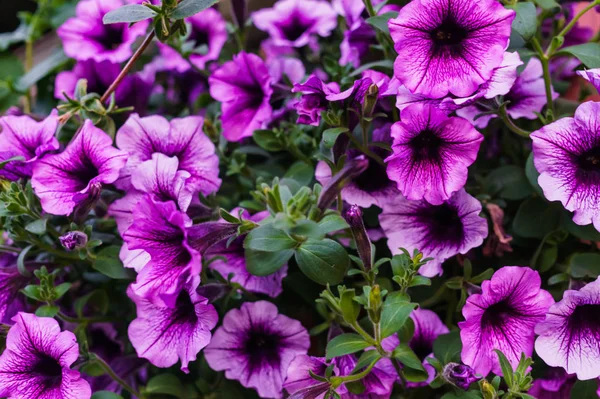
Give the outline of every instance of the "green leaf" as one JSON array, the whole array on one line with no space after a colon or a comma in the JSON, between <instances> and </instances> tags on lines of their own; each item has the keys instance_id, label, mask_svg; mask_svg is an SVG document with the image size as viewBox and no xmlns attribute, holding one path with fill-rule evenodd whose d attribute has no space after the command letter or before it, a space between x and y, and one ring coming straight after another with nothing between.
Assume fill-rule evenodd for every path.
<instances>
[{"instance_id":1,"label":"green leaf","mask_svg":"<svg viewBox=\"0 0 600 399\"><path fill-rule=\"evenodd\" d=\"M562 216L562 225L568 232L576 237L585 240L594 241L600 241L600 233L594 228L593 224L585 225L578 225L573 222L573 214L565 210Z\"/></svg>"},{"instance_id":2,"label":"green leaf","mask_svg":"<svg viewBox=\"0 0 600 399\"><path fill-rule=\"evenodd\" d=\"M397 334L400 341L401 342L408 342L413 338L415 330L415 325L413 319L409 317Z\"/></svg>"},{"instance_id":3,"label":"green leaf","mask_svg":"<svg viewBox=\"0 0 600 399\"><path fill-rule=\"evenodd\" d=\"M17 268L20 274L25 277L29 277L32 275L31 274L27 269L25 265L25 260L29 251L33 248L33 245L30 245L22 249L17 258Z\"/></svg>"},{"instance_id":4,"label":"green leaf","mask_svg":"<svg viewBox=\"0 0 600 399\"><path fill-rule=\"evenodd\" d=\"M514 165L506 165L492 171L487 177L485 181L484 188L491 194L496 194L505 199L512 200L520 200L528 197L534 192L523 169Z\"/></svg>"},{"instance_id":5,"label":"green leaf","mask_svg":"<svg viewBox=\"0 0 600 399\"><path fill-rule=\"evenodd\" d=\"M180 380L175 376L171 374L160 374L150 379L146 387L145 392L151 394L166 394L181 398L183 394L183 386Z\"/></svg>"},{"instance_id":6,"label":"green leaf","mask_svg":"<svg viewBox=\"0 0 600 399\"><path fill-rule=\"evenodd\" d=\"M389 295L386 299L384 303L380 321L382 338L388 337L401 329L417 305L414 303L409 302L407 297L396 292Z\"/></svg>"},{"instance_id":7,"label":"green leaf","mask_svg":"<svg viewBox=\"0 0 600 399\"><path fill-rule=\"evenodd\" d=\"M512 28L521 35L522 38L526 41L530 40L535 34L537 30L537 19L536 8L534 4L530 2L524 2L522 3L518 3L513 7L509 7L514 9L516 13L515 18L512 23Z\"/></svg>"},{"instance_id":8,"label":"green leaf","mask_svg":"<svg viewBox=\"0 0 600 399\"><path fill-rule=\"evenodd\" d=\"M56 296L55 299L59 299L67 293L70 288L71 288L72 284L68 282L64 282L66 283L62 283L55 287L55 292Z\"/></svg>"},{"instance_id":9,"label":"green leaf","mask_svg":"<svg viewBox=\"0 0 600 399\"><path fill-rule=\"evenodd\" d=\"M591 68L600 68L600 43L587 43L585 44L566 47L559 50L555 55L570 55L574 56L580 60L586 67Z\"/></svg>"},{"instance_id":10,"label":"green leaf","mask_svg":"<svg viewBox=\"0 0 600 399\"><path fill-rule=\"evenodd\" d=\"M126 269L125 269L119 257L120 247L118 246L110 246L103 249L96 254L96 258L93 264L94 269L107 276L114 279L132 279L132 273Z\"/></svg>"},{"instance_id":11,"label":"green leaf","mask_svg":"<svg viewBox=\"0 0 600 399\"><path fill-rule=\"evenodd\" d=\"M331 213L322 218L318 223L322 232L325 234L327 234L335 231L342 230L349 228L349 226L345 220L337 213Z\"/></svg>"},{"instance_id":12,"label":"green leaf","mask_svg":"<svg viewBox=\"0 0 600 399\"><path fill-rule=\"evenodd\" d=\"M11 157L0 162L0 170L4 169L6 165L7 165L12 162L17 162L15 161L21 162L25 161L25 158L22 156L13 156L15 157Z\"/></svg>"},{"instance_id":13,"label":"green leaf","mask_svg":"<svg viewBox=\"0 0 600 399\"><path fill-rule=\"evenodd\" d=\"M530 154L526 162L525 171L526 176L530 184L535 191L541 196L543 196L543 191L539 185L538 180L540 174L535 167L533 160L533 153Z\"/></svg>"},{"instance_id":14,"label":"green leaf","mask_svg":"<svg viewBox=\"0 0 600 399\"><path fill-rule=\"evenodd\" d=\"M375 350L367 350L362 353L354 368L353 373L362 369L368 366L377 359L381 359L381 354Z\"/></svg>"},{"instance_id":15,"label":"green leaf","mask_svg":"<svg viewBox=\"0 0 600 399\"><path fill-rule=\"evenodd\" d=\"M371 346L362 336L352 333L348 333L337 336L328 342L326 349L326 357L328 359L354 353L367 348L367 347Z\"/></svg>"},{"instance_id":16,"label":"green leaf","mask_svg":"<svg viewBox=\"0 0 600 399\"><path fill-rule=\"evenodd\" d=\"M325 235L318 224L311 220L306 219L297 221L295 226L290 229L290 233L299 236L303 236L309 238L318 240L322 239Z\"/></svg>"},{"instance_id":17,"label":"green leaf","mask_svg":"<svg viewBox=\"0 0 600 399\"><path fill-rule=\"evenodd\" d=\"M398 12L388 12L383 14L371 17L366 20L366 22L383 33L388 34L390 33L388 24L389 20L398 16Z\"/></svg>"},{"instance_id":18,"label":"green leaf","mask_svg":"<svg viewBox=\"0 0 600 399\"><path fill-rule=\"evenodd\" d=\"M94 308L92 309L104 316L107 313L109 308L109 300L108 295L105 290L100 289L96 289L85 295L75 300L73 307L79 318L83 317L86 306Z\"/></svg>"},{"instance_id":19,"label":"green leaf","mask_svg":"<svg viewBox=\"0 0 600 399\"><path fill-rule=\"evenodd\" d=\"M219 0L183 0L173 11L170 16L173 19L181 19L189 17L198 13L210 7L215 4Z\"/></svg>"},{"instance_id":20,"label":"green leaf","mask_svg":"<svg viewBox=\"0 0 600 399\"><path fill-rule=\"evenodd\" d=\"M535 2L538 6L544 10L549 11L550 11L552 15L553 15L559 12L561 8L560 4L558 3L554 0L535 0Z\"/></svg>"},{"instance_id":21,"label":"green leaf","mask_svg":"<svg viewBox=\"0 0 600 399\"><path fill-rule=\"evenodd\" d=\"M494 349L494 352L497 354L504 378L510 390L513 386L514 380L514 372L512 367L510 363L504 354L498 349Z\"/></svg>"},{"instance_id":22,"label":"green leaf","mask_svg":"<svg viewBox=\"0 0 600 399\"><path fill-rule=\"evenodd\" d=\"M262 148L268 151L275 152L283 150L284 146L280 139L276 135L273 131L269 130L255 130L253 134L253 138L256 144Z\"/></svg>"},{"instance_id":23,"label":"green leaf","mask_svg":"<svg viewBox=\"0 0 600 399\"><path fill-rule=\"evenodd\" d=\"M287 263L294 254L294 249L288 249L275 252L266 252L247 249L245 251L246 268L252 275L261 276L266 276L274 273L280 269L283 265Z\"/></svg>"},{"instance_id":24,"label":"green leaf","mask_svg":"<svg viewBox=\"0 0 600 399\"><path fill-rule=\"evenodd\" d=\"M332 148L334 145L339 135L348 131L350 130L346 127L335 127L337 128L332 128L328 129L323 132L323 140L322 138L323 143L326 148Z\"/></svg>"},{"instance_id":25,"label":"green leaf","mask_svg":"<svg viewBox=\"0 0 600 399\"><path fill-rule=\"evenodd\" d=\"M542 238L551 231L557 228L560 216L561 207L555 203L549 203L538 197L533 197L526 200L521 204L513 221L513 229L516 234L522 237L529 238Z\"/></svg>"},{"instance_id":26,"label":"green leaf","mask_svg":"<svg viewBox=\"0 0 600 399\"><path fill-rule=\"evenodd\" d=\"M600 254L594 253L574 253L570 258L569 264L570 268L570 274L575 278L581 278L588 277L597 278L600 274Z\"/></svg>"},{"instance_id":27,"label":"green leaf","mask_svg":"<svg viewBox=\"0 0 600 399\"><path fill-rule=\"evenodd\" d=\"M335 241L328 239L318 240L308 239L296 250L295 257L297 263L302 272L313 281L323 285L329 284L333 285L342 281L350 261L349 257L344 247Z\"/></svg>"},{"instance_id":28,"label":"green leaf","mask_svg":"<svg viewBox=\"0 0 600 399\"><path fill-rule=\"evenodd\" d=\"M105 14L103 18L103 24L126 23L132 23L141 21L146 19L153 18L156 14L156 12L145 6L137 4L128 4L130 5L125 5L117 9L111 11Z\"/></svg>"},{"instance_id":29,"label":"green leaf","mask_svg":"<svg viewBox=\"0 0 600 399\"><path fill-rule=\"evenodd\" d=\"M393 357L398 360L407 367L417 370L424 370L422 363L418 356L414 352L407 344L402 344L402 343L396 347L392 353Z\"/></svg>"},{"instance_id":30,"label":"green leaf","mask_svg":"<svg viewBox=\"0 0 600 399\"><path fill-rule=\"evenodd\" d=\"M445 365L450 362L460 362L462 347L459 331L452 331L450 333L438 336L433 345L433 352L436 358Z\"/></svg>"},{"instance_id":31,"label":"green leaf","mask_svg":"<svg viewBox=\"0 0 600 399\"><path fill-rule=\"evenodd\" d=\"M42 235L46 232L47 226L47 219L39 219L30 223L25 226L25 230L26 230L31 233L37 235Z\"/></svg>"},{"instance_id":32,"label":"green leaf","mask_svg":"<svg viewBox=\"0 0 600 399\"><path fill-rule=\"evenodd\" d=\"M365 70L376 69L393 70L394 61L387 59L385 60L377 61L365 64L358 68L348 75L349 77L353 77L361 75Z\"/></svg>"},{"instance_id":33,"label":"green leaf","mask_svg":"<svg viewBox=\"0 0 600 399\"><path fill-rule=\"evenodd\" d=\"M569 281L570 277L567 273L560 273L550 277L548 280L548 284L551 285L555 285L564 282Z\"/></svg>"},{"instance_id":34,"label":"green leaf","mask_svg":"<svg viewBox=\"0 0 600 399\"><path fill-rule=\"evenodd\" d=\"M54 305L43 305L38 308L35 313L37 317L54 317L59 311L60 310L58 306Z\"/></svg>"},{"instance_id":35,"label":"green leaf","mask_svg":"<svg viewBox=\"0 0 600 399\"><path fill-rule=\"evenodd\" d=\"M48 75L53 71L66 63L69 59L62 50L55 50L49 57L38 63L28 72L19 79L15 84L15 88L24 93L28 88L32 86Z\"/></svg>"},{"instance_id":36,"label":"green leaf","mask_svg":"<svg viewBox=\"0 0 600 399\"><path fill-rule=\"evenodd\" d=\"M314 167L302 161L298 161L291 165L286 172L281 181L284 185L286 179L290 179L294 180L301 186L307 186L313 181L314 173Z\"/></svg>"},{"instance_id":37,"label":"green leaf","mask_svg":"<svg viewBox=\"0 0 600 399\"><path fill-rule=\"evenodd\" d=\"M91 397L91 399L123 399L123 397L112 392L108 391L96 391Z\"/></svg>"},{"instance_id":38,"label":"green leaf","mask_svg":"<svg viewBox=\"0 0 600 399\"><path fill-rule=\"evenodd\" d=\"M442 399L480 399L483 397L482 396L479 390L463 391L455 390L457 391L445 393L441 398Z\"/></svg>"},{"instance_id":39,"label":"green leaf","mask_svg":"<svg viewBox=\"0 0 600 399\"><path fill-rule=\"evenodd\" d=\"M244 241L244 248L257 251L270 252L275 252L294 248L298 243L285 232L283 230L277 229L270 223L258 227L250 231Z\"/></svg>"},{"instance_id":40,"label":"green leaf","mask_svg":"<svg viewBox=\"0 0 600 399\"><path fill-rule=\"evenodd\" d=\"M598 383L597 379L592 379L588 380L581 380L576 382L572 388L570 394L570 399L587 399L598 398L597 392L598 388Z\"/></svg>"},{"instance_id":41,"label":"green leaf","mask_svg":"<svg viewBox=\"0 0 600 399\"><path fill-rule=\"evenodd\" d=\"M341 295L340 302L341 309L344 320L350 324L354 323L356 321L361 309L359 304L354 300L355 294L355 289L345 290Z\"/></svg>"},{"instance_id":42,"label":"green leaf","mask_svg":"<svg viewBox=\"0 0 600 399\"><path fill-rule=\"evenodd\" d=\"M25 21L21 21L21 23L15 31L0 34L0 51L5 51L14 44L25 42L28 37L28 33L29 29L27 24Z\"/></svg>"},{"instance_id":43,"label":"green leaf","mask_svg":"<svg viewBox=\"0 0 600 399\"><path fill-rule=\"evenodd\" d=\"M36 285L27 285L21 290L21 294L22 293L29 298L33 299L37 301L43 302L43 299L41 295L40 286Z\"/></svg>"}]
</instances>

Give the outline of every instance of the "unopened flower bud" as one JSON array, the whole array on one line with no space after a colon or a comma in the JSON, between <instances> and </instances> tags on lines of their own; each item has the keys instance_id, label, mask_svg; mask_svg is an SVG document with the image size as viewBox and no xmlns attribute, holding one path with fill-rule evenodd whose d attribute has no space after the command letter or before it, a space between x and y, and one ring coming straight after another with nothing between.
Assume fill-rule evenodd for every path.
<instances>
[{"instance_id":1,"label":"unopened flower bud","mask_svg":"<svg viewBox=\"0 0 600 399\"><path fill-rule=\"evenodd\" d=\"M362 104L362 115L369 118L372 114L378 99L379 95L379 87L375 84L371 84L368 88L365 94L364 100Z\"/></svg>"},{"instance_id":2,"label":"unopened flower bud","mask_svg":"<svg viewBox=\"0 0 600 399\"><path fill-rule=\"evenodd\" d=\"M474 370L470 367L466 365L451 362L444 367L443 374L444 379L451 384L466 391L473 382L478 381L483 377L476 377Z\"/></svg>"},{"instance_id":3,"label":"unopened flower bud","mask_svg":"<svg viewBox=\"0 0 600 399\"><path fill-rule=\"evenodd\" d=\"M371 243L363 222L363 214L361 208L356 205L352 205L349 210L345 212L344 218L349 225L356 244L357 249L359 256L363 263L365 270L370 270L372 266L372 260Z\"/></svg>"},{"instance_id":4,"label":"unopened flower bud","mask_svg":"<svg viewBox=\"0 0 600 399\"><path fill-rule=\"evenodd\" d=\"M64 235L59 237L61 244L67 251L71 251L85 247L88 241L88 238L86 234L80 231L70 231Z\"/></svg>"},{"instance_id":5,"label":"unopened flower bud","mask_svg":"<svg viewBox=\"0 0 600 399\"><path fill-rule=\"evenodd\" d=\"M87 196L83 201L78 204L74 210L74 214L73 218L76 224L80 224L84 222L87 216L91 209L95 206L96 202L100 199L102 188L102 184L99 182L95 182L90 185Z\"/></svg>"},{"instance_id":6,"label":"unopened flower bud","mask_svg":"<svg viewBox=\"0 0 600 399\"><path fill-rule=\"evenodd\" d=\"M368 168L369 162L364 155L362 155L347 161L343 168L336 174L333 177L327 185L323 189L317 205L322 211L328 209L335 200L340 192L344 187L349 182L354 178L362 173Z\"/></svg>"}]
</instances>

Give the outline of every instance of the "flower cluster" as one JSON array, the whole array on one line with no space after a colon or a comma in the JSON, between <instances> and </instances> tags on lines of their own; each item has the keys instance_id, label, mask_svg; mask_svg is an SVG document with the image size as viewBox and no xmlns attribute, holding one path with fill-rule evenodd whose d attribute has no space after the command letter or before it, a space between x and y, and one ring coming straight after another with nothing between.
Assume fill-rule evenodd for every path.
<instances>
[{"instance_id":1,"label":"flower cluster","mask_svg":"<svg viewBox=\"0 0 600 399\"><path fill-rule=\"evenodd\" d=\"M600 0L566 3L505 0L277 0L260 9L247 0L231 0L229 8L217 1L173 0L66 0L39 3L14 34L0 37L0 50L24 45L24 65L9 52L0 54L0 251L0 397L9 399L188 398L390 399L396 397L569 398L600 391L600 244ZM33 67L34 44L54 30L63 48Z\"/></svg>"}]
</instances>

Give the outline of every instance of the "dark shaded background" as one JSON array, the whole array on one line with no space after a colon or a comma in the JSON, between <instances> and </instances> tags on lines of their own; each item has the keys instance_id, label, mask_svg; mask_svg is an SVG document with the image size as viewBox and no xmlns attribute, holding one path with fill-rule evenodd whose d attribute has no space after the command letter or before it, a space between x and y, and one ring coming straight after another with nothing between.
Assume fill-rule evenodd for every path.
<instances>
[{"instance_id":1,"label":"dark shaded background","mask_svg":"<svg viewBox=\"0 0 600 399\"><path fill-rule=\"evenodd\" d=\"M16 14L20 11L33 11L36 7L36 3L31 0L0 0L0 10L3 10L0 14L0 33L11 32L15 30L19 26L19 21Z\"/></svg>"}]
</instances>

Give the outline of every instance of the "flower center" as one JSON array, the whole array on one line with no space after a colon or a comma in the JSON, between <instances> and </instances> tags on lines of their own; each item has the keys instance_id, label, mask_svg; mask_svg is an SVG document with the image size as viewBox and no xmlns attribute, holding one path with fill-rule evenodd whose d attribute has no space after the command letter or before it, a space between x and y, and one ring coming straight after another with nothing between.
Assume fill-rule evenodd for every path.
<instances>
[{"instance_id":1,"label":"flower center","mask_svg":"<svg viewBox=\"0 0 600 399\"><path fill-rule=\"evenodd\" d=\"M295 41L302 36L310 25L310 21L305 20L299 16L294 12L286 23L279 26L285 38L290 41Z\"/></svg>"},{"instance_id":2,"label":"flower center","mask_svg":"<svg viewBox=\"0 0 600 399\"><path fill-rule=\"evenodd\" d=\"M466 39L468 32L462 27L452 18L446 18L439 26L430 32L431 39L439 49L446 48L452 50L458 50L457 46L461 44Z\"/></svg>"},{"instance_id":3,"label":"flower center","mask_svg":"<svg viewBox=\"0 0 600 399\"><path fill-rule=\"evenodd\" d=\"M443 143L443 140L436 135L434 131L428 129L421 132L411 140L409 144L413 151L415 159L418 161L427 160L436 160L439 155L439 150Z\"/></svg>"},{"instance_id":4,"label":"flower center","mask_svg":"<svg viewBox=\"0 0 600 399\"><path fill-rule=\"evenodd\" d=\"M576 161L578 165L577 173L577 177L585 181L585 183L600 184L600 146L597 146L583 153L577 157Z\"/></svg>"},{"instance_id":5,"label":"flower center","mask_svg":"<svg viewBox=\"0 0 600 399\"><path fill-rule=\"evenodd\" d=\"M249 364L251 368L259 368L263 363L275 364L280 361L280 337L274 334L269 332L258 326L253 326L254 329L248 333L245 345L245 350L249 358Z\"/></svg>"},{"instance_id":6,"label":"flower center","mask_svg":"<svg viewBox=\"0 0 600 399\"><path fill-rule=\"evenodd\" d=\"M356 186L363 191L370 192L375 192L384 189L390 185L390 181L387 175L386 167L371 158L367 158L369 162L368 168L364 172L354 179ZM369 148L383 159L385 159L389 153L389 152L383 149L375 147ZM356 156L360 154L352 154Z\"/></svg>"},{"instance_id":7,"label":"flower center","mask_svg":"<svg viewBox=\"0 0 600 399\"><path fill-rule=\"evenodd\" d=\"M60 385L62 381L62 368L58 361L52 357L48 355L44 354L39 354L36 362L31 370L31 373L40 376L44 379L44 384L48 387L52 387Z\"/></svg>"},{"instance_id":8,"label":"flower center","mask_svg":"<svg viewBox=\"0 0 600 399\"><path fill-rule=\"evenodd\" d=\"M189 41L193 41L195 43L195 47L197 48L203 45L208 45L209 43L209 36L207 31L199 29L192 29L192 31L188 39Z\"/></svg>"},{"instance_id":9,"label":"flower center","mask_svg":"<svg viewBox=\"0 0 600 399\"><path fill-rule=\"evenodd\" d=\"M417 217L420 224L427 226L429 241L434 245L447 245L458 246L462 243L464 236L464 231L462 221L456 208L446 203L438 206L428 206L422 209L417 213Z\"/></svg>"},{"instance_id":10,"label":"flower center","mask_svg":"<svg viewBox=\"0 0 600 399\"><path fill-rule=\"evenodd\" d=\"M102 34L100 36L96 37L96 41L103 47L108 50L113 50L123 43L123 33L124 27L120 24L112 24L110 25L104 25Z\"/></svg>"},{"instance_id":11,"label":"flower center","mask_svg":"<svg viewBox=\"0 0 600 399\"><path fill-rule=\"evenodd\" d=\"M504 326L506 318L515 313L515 309L511 305L506 299L492 305L487 308L483 314L481 323L484 328L487 327L494 329Z\"/></svg>"},{"instance_id":12,"label":"flower center","mask_svg":"<svg viewBox=\"0 0 600 399\"><path fill-rule=\"evenodd\" d=\"M569 326L572 332L573 331L587 332L600 339L600 322L597 317L600 313L600 304L584 304L576 307L569 319Z\"/></svg>"}]
</instances>

